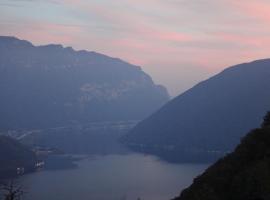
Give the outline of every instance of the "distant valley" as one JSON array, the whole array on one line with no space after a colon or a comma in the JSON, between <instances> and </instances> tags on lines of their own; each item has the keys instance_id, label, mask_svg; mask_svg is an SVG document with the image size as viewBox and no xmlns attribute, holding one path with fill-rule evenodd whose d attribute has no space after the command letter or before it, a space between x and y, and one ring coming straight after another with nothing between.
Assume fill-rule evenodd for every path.
<instances>
[{"instance_id":1,"label":"distant valley","mask_svg":"<svg viewBox=\"0 0 270 200\"><path fill-rule=\"evenodd\" d=\"M0 176L5 174L4 170L12 169L12 175L16 174L16 168L29 168L26 163L31 162L32 171L37 162L27 158L22 158L23 154L20 148L28 152L28 156L36 156L40 153L46 155L37 157L42 160L47 160L49 155L82 154L123 154L129 150L117 141L136 124L166 103L170 99L167 91L163 86L155 84L149 75L142 71L139 66L132 65L122 60L97 53L83 50L77 51L71 48L56 44L52 44L41 46L35 46L30 42L13 37L5 36L0 36L0 135L3 149L1 157L14 153L14 157L7 157L7 167L0 168ZM63 159L58 156L59 162L69 167L72 166L69 160ZM8 147L8 142L15 145ZM13 166L8 163L13 162Z\"/></svg>"},{"instance_id":2,"label":"distant valley","mask_svg":"<svg viewBox=\"0 0 270 200\"><path fill-rule=\"evenodd\" d=\"M9 135L17 139L22 143L26 145L31 146L35 148L49 148L53 149L69 154L79 154L96 155L119 154L126 154L130 150L122 144L118 142L119 138L120 138L127 134L127 132L137 124L137 121L114 121L112 122L104 122L92 123L76 125L71 125L64 127L60 127L28 131L24 131L18 132L14 131L9 133Z\"/></svg>"},{"instance_id":3,"label":"distant valley","mask_svg":"<svg viewBox=\"0 0 270 200\"><path fill-rule=\"evenodd\" d=\"M171 177L170 170L177 166L176 174L186 172L194 177L210 163L226 155L199 177L195 179L192 185L181 193L176 199L199 199L205 196L215 198L219 193L234 194L234 188L229 188L230 192L222 191L219 187L226 188L227 181L240 185L249 193L238 193L246 197L253 195L254 191L260 193L259 189L250 189L253 180L245 179L250 173L253 178L256 174L263 177L263 173L267 174L268 156L267 146L269 127L269 114L261 128L253 131L245 137L233 153L229 154L249 130L259 126L264 115L270 108L270 59L260 60L230 67L211 78L202 82L170 101L167 91L163 86L156 85L151 78L138 67L117 59L93 52L78 51L58 45L34 46L30 42L11 37L0 37L0 87L1 91L0 118L0 159L3 164L0 168L0 179L9 178L42 169L53 170L74 170L75 177L81 176L90 166L94 173L104 174L95 164L99 164L102 170L115 165L115 170L126 169L124 181L131 179L135 182L144 177L134 177L130 170L137 164L147 167L149 160L155 167L167 169L159 171L157 177L175 181L174 188L178 183L178 179ZM253 179L262 186L266 185L262 181L268 182L268 176L264 179ZM238 163L239 159L243 166L247 165L246 171L241 172ZM190 175L181 184L186 187L190 180ZM41 173L44 178L48 172L52 178L54 171ZM229 170L223 170L223 165L230 166ZM263 191L267 197L268 188L264 187ZM35 181L37 176L33 175L30 180ZM169 195L169 187L164 194ZM153 195L146 191L143 195ZM188 169L184 163L190 163ZM43 194L40 190L36 195ZM208 185L205 191L204 184ZM228 175L226 180L224 173ZM223 181L217 181L221 177Z\"/></svg>"},{"instance_id":4,"label":"distant valley","mask_svg":"<svg viewBox=\"0 0 270 200\"><path fill-rule=\"evenodd\" d=\"M229 1L201 0L152 0L146 1L124 0L0 0L0 200L270 200L270 12L270 0Z\"/></svg>"}]
</instances>

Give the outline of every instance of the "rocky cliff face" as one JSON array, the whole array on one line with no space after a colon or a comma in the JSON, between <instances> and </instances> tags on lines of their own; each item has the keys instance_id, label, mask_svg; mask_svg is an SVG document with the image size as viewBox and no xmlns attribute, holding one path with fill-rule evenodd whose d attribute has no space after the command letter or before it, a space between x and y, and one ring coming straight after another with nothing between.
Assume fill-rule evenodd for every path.
<instances>
[{"instance_id":1,"label":"rocky cliff face","mask_svg":"<svg viewBox=\"0 0 270 200\"><path fill-rule=\"evenodd\" d=\"M76 51L69 47L65 48L59 45L34 46L30 42L11 37L7 37L1 36L0 41L0 96L1 100L0 107L0 130L27 128L52 127L60 126L73 122L109 121L137 119L142 119L146 117L165 103L169 99L168 94L165 88L154 83L149 75L143 72L140 67L132 65L119 59L109 57L95 52L81 51Z\"/></svg>"}]
</instances>

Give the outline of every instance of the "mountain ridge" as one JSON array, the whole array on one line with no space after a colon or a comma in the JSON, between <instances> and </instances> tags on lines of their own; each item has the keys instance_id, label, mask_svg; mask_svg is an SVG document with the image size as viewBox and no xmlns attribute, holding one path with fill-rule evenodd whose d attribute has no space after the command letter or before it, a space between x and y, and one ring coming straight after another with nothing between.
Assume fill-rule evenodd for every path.
<instances>
[{"instance_id":1,"label":"mountain ridge","mask_svg":"<svg viewBox=\"0 0 270 200\"><path fill-rule=\"evenodd\" d=\"M0 107L1 118L0 130L44 128L62 126L68 123L80 123L98 121L141 120L168 101L169 97L168 93L165 87L155 84L150 76L147 74L138 66L130 64L117 58L113 58L99 53L82 50L76 51L69 47L64 47L61 45L51 45L34 46L30 42L13 37L1 36L0 41L0 87L1 91L0 96L2 100Z\"/></svg>"},{"instance_id":2,"label":"mountain ridge","mask_svg":"<svg viewBox=\"0 0 270 200\"><path fill-rule=\"evenodd\" d=\"M196 85L192 88L172 100L166 104L157 111L134 127L127 136L122 139L127 145L136 150L155 154L159 154L163 157L169 157L168 159L178 160L180 156L184 152L188 152L197 158L202 157L204 152L216 152L216 158L233 149L240 139L247 131L258 126L263 115L270 107L270 78L270 59L265 59L233 66L224 70L220 73ZM182 155L185 159L189 157L188 155Z\"/></svg>"}]
</instances>

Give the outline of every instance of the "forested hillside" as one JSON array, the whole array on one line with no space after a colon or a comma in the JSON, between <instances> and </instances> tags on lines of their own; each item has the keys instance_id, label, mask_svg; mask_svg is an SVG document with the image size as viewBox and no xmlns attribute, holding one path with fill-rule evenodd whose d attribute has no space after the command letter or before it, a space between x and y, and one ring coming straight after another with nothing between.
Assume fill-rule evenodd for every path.
<instances>
[{"instance_id":1,"label":"forested hillside","mask_svg":"<svg viewBox=\"0 0 270 200\"><path fill-rule=\"evenodd\" d=\"M247 136L243 138L240 145L238 145L234 152L221 159L205 171L202 175L195 179L193 184L188 188L183 191L179 197L174 200L270 200L270 113L268 113L261 128L258 128L250 132Z\"/></svg>"}]
</instances>

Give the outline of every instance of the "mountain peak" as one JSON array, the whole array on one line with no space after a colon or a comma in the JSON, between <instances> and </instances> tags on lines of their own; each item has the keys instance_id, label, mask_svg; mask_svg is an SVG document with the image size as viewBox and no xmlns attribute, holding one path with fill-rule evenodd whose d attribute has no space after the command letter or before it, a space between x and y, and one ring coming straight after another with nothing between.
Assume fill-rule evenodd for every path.
<instances>
[{"instance_id":1,"label":"mountain peak","mask_svg":"<svg viewBox=\"0 0 270 200\"><path fill-rule=\"evenodd\" d=\"M13 36L0 36L0 45L9 45L24 46L32 47L34 45L28 41L24 40L21 40Z\"/></svg>"},{"instance_id":2,"label":"mountain peak","mask_svg":"<svg viewBox=\"0 0 270 200\"><path fill-rule=\"evenodd\" d=\"M55 49L57 50L58 49L59 50L65 48L60 44L47 44L49 45L45 45L37 46L41 48Z\"/></svg>"}]
</instances>

